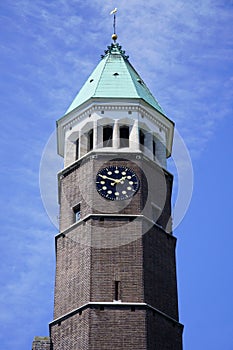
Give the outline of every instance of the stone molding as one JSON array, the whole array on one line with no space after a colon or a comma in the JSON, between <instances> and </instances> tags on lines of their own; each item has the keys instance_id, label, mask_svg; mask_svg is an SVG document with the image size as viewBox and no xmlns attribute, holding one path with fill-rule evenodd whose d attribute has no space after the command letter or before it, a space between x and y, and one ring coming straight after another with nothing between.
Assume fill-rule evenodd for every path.
<instances>
[{"instance_id":1,"label":"stone molding","mask_svg":"<svg viewBox=\"0 0 233 350\"><path fill-rule=\"evenodd\" d=\"M126 111L136 112L140 115L142 119L144 118L154 123L160 130L164 132L166 136L167 144L168 156L170 155L171 151L172 142L173 136L174 123L169 119L165 116L157 111L158 110L153 110L146 105L141 101L136 102L131 102L129 101L126 105L126 102L119 102L114 104L106 101L106 104L102 103L98 104L98 102L94 101L85 108L85 105L82 109L78 108L63 117L57 121L58 150L60 155L64 156L64 152L65 136L66 132L72 130L73 127L86 118L91 117L93 113L98 112L114 111L119 112ZM127 117L130 119L130 115Z\"/></svg>"},{"instance_id":2,"label":"stone molding","mask_svg":"<svg viewBox=\"0 0 233 350\"><path fill-rule=\"evenodd\" d=\"M90 308L98 309L103 308L116 308L114 309L129 308L142 309L147 309L157 313L173 323L173 324L177 325L183 329L183 325L177 320L169 316L163 312L153 307L149 304L145 303L125 302L117 301L113 301L111 302L90 302L85 304L78 308L73 310L50 322L49 324L50 330L53 325L58 324L70 317L76 315L74 314L80 313L84 310Z\"/></svg>"}]
</instances>

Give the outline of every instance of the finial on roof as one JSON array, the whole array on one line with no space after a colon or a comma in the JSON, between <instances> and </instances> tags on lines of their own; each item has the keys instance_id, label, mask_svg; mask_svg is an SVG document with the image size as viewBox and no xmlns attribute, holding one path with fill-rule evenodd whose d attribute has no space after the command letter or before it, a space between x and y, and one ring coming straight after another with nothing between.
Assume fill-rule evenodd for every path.
<instances>
[{"instance_id":1,"label":"finial on roof","mask_svg":"<svg viewBox=\"0 0 233 350\"><path fill-rule=\"evenodd\" d=\"M121 46L117 43L112 43L111 45L106 48L108 49L104 51L105 54L100 56L102 59L108 55L119 55L119 54L126 60L128 60L129 56L126 55L124 50L122 50L122 46Z\"/></svg>"},{"instance_id":2,"label":"finial on roof","mask_svg":"<svg viewBox=\"0 0 233 350\"><path fill-rule=\"evenodd\" d=\"M118 37L117 34L114 33L112 36L112 39L115 43Z\"/></svg>"},{"instance_id":3,"label":"finial on roof","mask_svg":"<svg viewBox=\"0 0 233 350\"><path fill-rule=\"evenodd\" d=\"M110 12L110 15L114 15L113 24L114 32L112 36L112 40L113 40L115 44L118 37L116 33L116 14L118 10L116 7L115 9Z\"/></svg>"}]
</instances>

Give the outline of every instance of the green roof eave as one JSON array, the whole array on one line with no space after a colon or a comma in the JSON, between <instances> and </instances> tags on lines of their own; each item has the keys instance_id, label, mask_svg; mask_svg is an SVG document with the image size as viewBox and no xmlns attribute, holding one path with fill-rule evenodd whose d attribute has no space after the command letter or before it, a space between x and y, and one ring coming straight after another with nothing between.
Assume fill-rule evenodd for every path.
<instances>
[{"instance_id":1,"label":"green roof eave","mask_svg":"<svg viewBox=\"0 0 233 350\"><path fill-rule=\"evenodd\" d=\"M65 118L72 114L72 112L76 112L76 113L80 110L87 109L85 108L91 105L89 104L94 104L95 102L99 103L100 101L104 103L113 102L111 103L121 102L124 100L128 103L136 103L140 104L141 101L144 107L148 107L154 109L169 122L175 125L175 124L172 120L168 118L164 112L159 110L151 104L142 98L136 97L138 98L134 98L118 97L120 98L114 97L90 97L90 98L71 110L66 112L62 117L57 120L57 124L58 123Z\"/></svg>"}]
</instances>

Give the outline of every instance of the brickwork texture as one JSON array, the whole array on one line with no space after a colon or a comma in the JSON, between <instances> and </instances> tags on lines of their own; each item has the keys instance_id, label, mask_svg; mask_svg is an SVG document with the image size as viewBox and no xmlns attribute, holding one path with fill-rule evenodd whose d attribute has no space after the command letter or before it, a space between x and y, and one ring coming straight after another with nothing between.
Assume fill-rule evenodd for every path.
<instances>
[{"instance_id":1,"label":"brickwork texture","mask_svg":"<svg viewBox=\"0 0 233 350\"><path fill-rule=\"evenodd\" d=\"M182 350L182 327L178 322L178 311L175 251L176 245L176 238L170 234L171 218L171 209L172 175L145 158L131 155L130 159L103 156L99 155L95 157L88 157L62 172L60 178L60 233L56 238L56 269L54 319L50 328L50 335L54 350L106 350L112 349L162 350L167 349ZM135 171L140 181L140 187L137 193L127 201L109 201L99 195L95 186L95 177L99 170L110 165L120 165L127 166ZM80 222L75 222L73 208L80 202L81 218ZM160 209L158 217L154 217L153 206ZM138 303L150 306L142 308Z\"/></svg>"}]
</instances>

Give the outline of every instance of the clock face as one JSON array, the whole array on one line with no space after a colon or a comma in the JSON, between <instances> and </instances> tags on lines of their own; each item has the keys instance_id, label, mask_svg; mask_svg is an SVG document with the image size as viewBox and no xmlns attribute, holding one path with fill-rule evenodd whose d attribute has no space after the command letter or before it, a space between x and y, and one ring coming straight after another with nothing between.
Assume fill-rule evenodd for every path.
<instances>
[{"instance_id":1,"label":"clock face","mask_svg":"<svg viewBox=\"0 0 233 350\"><path fill-rule=\"evenodd\" d=\"M134 171L127 167L123 166L110 166L100 170L97 174L96 179L96 187L99 194L105 198L109 200L125 200L130 198L138 191L140 183L138 178Z\"/></svg>"}]
</instances>

